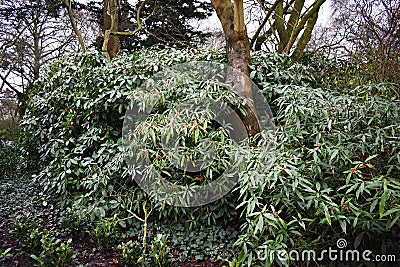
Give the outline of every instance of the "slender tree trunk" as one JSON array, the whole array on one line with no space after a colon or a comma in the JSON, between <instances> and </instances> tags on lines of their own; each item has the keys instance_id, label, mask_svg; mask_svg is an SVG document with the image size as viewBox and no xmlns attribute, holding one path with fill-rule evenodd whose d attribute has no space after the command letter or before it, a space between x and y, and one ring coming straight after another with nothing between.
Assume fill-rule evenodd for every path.
<instances>
[{"instance_id":1,"label":"slender tree trunk","mask_svg":"<svg viewBox=\"0 0 400 267\"><path fill-rule=\"evenodd\" d=\"M268 31L261 35L255 40L254 51L260 51L262 49L262 45L273 33L274 30L275 32L275 25L272 25L270 29Z\"/></svg>"},{"instance_id":2,"label":"slender tree trunk","mask_svg":"<svg viewBox=\"0 0 400 267\"><path fill-rule=\"evenodd\" d=\"M291 12L291 15L288 21L287 26L287 31L289 36L293 35L293 31L296 27L300 17L301 11L303 8L305 1L306 0L295 0L295 2Z\"/></svg>"},{"instance_id":3,"label":"slender tree trunk","mask_svg":"<svg viewBox=\"0 0 400 267\"><path fill-rule=\"evenodd\" d=\"M299 61L301 59L303 52L311 38L312 32L318 18L318 12L315 12L309 19L302 35L299 40L293 53L290 58L295 62Z\"/></svg>"},{"instance_id":4,"label":"slender tree trunk","mask_svg":"<svg viewBox=\"0 0 400 267\"><path fill-rule=\"evenodd\" d=\"M250 47L252 48L255 43L256 45L255 51L256 49L256 51L261 49L261 45L267 38L266 39L267 35L263 34L263 36L260 36L260 34L265 25L266 24L273 13L278 4L284 0L276 0L272 6L267 10L268 9L265 9L264 5L260 5L263 10L265 14L265 16L262 22L258 27L251 41ZM271 33L269 34L272 34L272 30ZM260 45L260 40L261 42L261 44ZM264 38L264 41L262 41L263 40Z\"/></svg>"},{"instance_id":5,"label":"slender tree trunk","mask_svg":"<svg viewBox=\"0 0 400 267\"><path fill-rule=\"evenodd\" d=\"M34 57L33 70L33 81L37 80L39 77L40 67L41 51L40 53L39 41L40 43L39 36L38 27L36 23L34 23L35 29L34 27L33 42Z\"/></svg>"},{"instance_id":6,"label":"slender tree trunk","mask_svg":"<svg viewBox=\"0 0 400 267\"><path fill-rule=\"evenodd\" d=\"M291 50L295 43L295 41L298 37L300 33L304 28L304 27L308 27L309 28L304 31L308 31L309 32L305 35L303 34L304 37L302 41L304 45L303 50L304 50L306 44L308 43L309 39L306 41L307 34L311 34L311 33L316 23L316 21L318 17L318 13L320 8L322 4L326 2L326 0L316 0L312 8L306 13L302 17L297 23L296 27L294 28L293 29L289 39L287 43L286 42L286 47L284 51L287 54L289 54ZM299 53L301 47L299 47L298 51L295 53Z\"/></svg>"},{"instance_id":7,"label":"slender tree trunk","mask_svg":"<svg viewBox=\"0 0 400 267\"><path fill-rule=\"evenodd\" d=\"M71 0L61 0L65 5L67 7L69 19L73 30L78 39L78 41L81 47L82 52L86 52L86 49L84 41L80 31L79 30L75 22L71 4Z\"/></svg>"},{"instance_id":8,"label":"slender tree trunk","mask_svg":"<svg viewBox=\"0 0 400 267\"><path fill-rule=\"evenodd\" d=\"M280 1L277 6L274 14L275 24L279 37L278 50L279 54L283 52L289 40L289 38L287 30L285 27L285 22L283 17L284 13L283 1Z\"/></svg>"},{"instance_id":9,"label":"slender tree trunk","mask_svg":"<svg viewBox=\"0 0 400 267\"><path fill-rule=\"evenodd\" d=\"M111 34L113 32L118 32L118 5L117 0L104 0L104 27L105 33L103 45L103 51L111 61L117 54L120 49L120 44L118 36Z\"/></svg>"},{"instance_id":10,"label":"slender tree trunk","mask_svg":"<svg viewBox=\"0 0 400 267\"><path fill-rule=\"evenodd\" d=\"M250 49L250 44L244 20L244 15L243 0L235 0L233 4L230 0L211 0L213 6L216 11L223 28L225 36L228 65L233 68L239 71L246 75L235 75L235 72L229 74L233 82L233 91L240 97L247 98L252 100L252 87L249 79ZM260 132L260 126L253 103L245 105L246 114L238 113L247 130L247 135L251 137Z\"/></svg>"},{"instance_id":11,"label":"slender tree trunk","mask_svg":"<svg viewBox=\"0 0 400 267\"><path fill-rule=\"evenodd\" d=\"M226 34L227 48L228 64L232 67L239 70L246 75L249 76L250 53L250 45L244 20L244 15L243 0L234 0L234 16L233 27L228 28L228 30ZM251 98L251 94L246 97ZM243 93L246 94L246 92Z\"/></svg>"}]
</instances>

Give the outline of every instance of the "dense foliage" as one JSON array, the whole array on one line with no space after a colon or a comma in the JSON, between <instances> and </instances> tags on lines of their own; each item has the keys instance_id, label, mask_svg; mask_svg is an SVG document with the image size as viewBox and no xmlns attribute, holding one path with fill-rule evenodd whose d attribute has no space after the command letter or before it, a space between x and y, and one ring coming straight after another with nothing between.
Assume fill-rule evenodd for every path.
<instances>
[{"instance_id":1,"label":"dense foliage","mask_svg":"<svg viewBox=\"0 0 400 267\"><path fill-rule=\"evenodd\" d=\"M228 229L239 222L241 226L236 241L237 253L222 256L233 263L235 258L242 265L267 264L280 261L273 252L263 261L257 259L259 252L296 249L310 249L321 250L327 245L334 246L339 238L344 238L355 248L369 249L378 254L388 251L398 251L400 207L398 192L400 188L400 150L398 145L400 140L399 95L393 89L390 97L384 97L391 85L381 84L362 85L350 90L336 90L314 69L293 63L285 56L260 52L253 54L251 78L262 87L262 91L271 104L275 117L275 127L262 132L258 146L241 145L240 162L246 162L239 166L239 184L231 194L213 203L197 208L186 209L154 203L136 185L126 170L123 156L121 133L123 118L132 95L144 95L143 106L150 105L145 100L154 96L153 92L141 92L140 85L159 70L176 63L209 60L224 62L224 51L210 52L169 48L162 50L144 50L136 54L120 56L110 64L98 54L73 55L53 64L48 73L35 84L22 122L28 151L36 151L40 155L38 172L35 179L45 190L58 198L64 207L68 207L76 218L89 217L101 227L121 233L141 222L151 222L153 226L181 222L200 232L206 224ZM183 177L184 173L173 171L164 155L157 152L157 142L163 137L162 124L179 101L190 95L194 99L202 97L202 91L183 86L178 91L159 92L157 108L149 119L149 126L143 129L149 138L142 144L152 163L177 183L197 184L213 177ZM196 138L207 138L214 134L219 143L218 148L234 148L217 126L210 124L202 134L193 130L195 126L202 127L209 118L203 118L177 127L184 129L188 143L188 148L192 148ZM128 260L139 261L134 243L124 243L119 246L120 253ZM232 105L242 105L240 101L226 91L217 90L206 96L227 98ZM156 243L163 247L162 237L155 236ZM223 160L217 168L225 168ZM99 240L105 240L104 236L99 235ZM322 85L330 89L317 88Z\"/></svg>"},{"instance_id":2,"label":"dense foliage","mask_svg":"<svg viewBox=\"0 0 400 267\"><path fill-rule=\"evenodd\" d=\"M283 84L280 88L275 85L266 85L263 89L278 91L281 95L276 101L278 109L276 117L279 124L274 134L276 145L275 153L266 160L261 156L251 168L249 177L258 177L250 182L245 175L241 181L240 190L242 197L241 203L246 203L245 210L247 221L242 227L243 235L236 243L244 246L249 261L257 255L247 251L271 251L295 249L299 251L306 249L320 250L327 245L334 247L338 238L345 238L357 249L369 249L376 252L398 251L398 232L400 212L398 193L400 188L399 177L400 166L398 101L388 101L376 95L370 95L375 90L386 90L386 85L377 85L358 88L348 94L340 94L320 89ZM273 166L268 172L263 171L264 166ZM268 258L272 262L277 257L273 254Z\"/></svg>"},{"instance_id":3,"label":"dense foliage","mask_svg":"<svg viewBox=\"0 0 400 267\"><path fill-rule=\"evenodd\" d=\"M0 167L1 165L0 174L0 178L11 178L18 174L19 172L18 168L21 164L22 159L19 157L21 156L20 149L17 145L9 141L7 141L0 139Z\"/></svg>"}]
</instances>

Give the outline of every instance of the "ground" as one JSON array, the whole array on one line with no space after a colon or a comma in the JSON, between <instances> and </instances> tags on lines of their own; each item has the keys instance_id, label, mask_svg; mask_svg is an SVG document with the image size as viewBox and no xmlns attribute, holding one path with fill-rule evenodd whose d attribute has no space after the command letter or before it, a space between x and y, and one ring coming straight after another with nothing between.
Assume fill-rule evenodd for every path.
<instances>
[{"instance_id":1,"label":"ground","mask_svg":"<svg viewBox=\"0 0 400 267\"><path fill-rule=\"evenodd\" d=\"M38 227L41 231L47 229L53 232L57 232L58 237L61 241L65 241L72 237L72 245L74 249L74 256L72 266L123 266L116 254L112 249L105 250L98 248L95 240L88 234L78 229L76 231L65 229L61 222L65 212L50 204L44 202L44 197L39 189L38 185L33 184L29 178L25 177L16 177L8 179L3 178L0 185L0 253L5 251L7 248L11 248L10 255L2 260L0 255L0 266L14 267L15 266L32 266L36 263L27 252L21 249L19 237L11 233L11 230L15 224L13 219L25 216L38 222ZM205 257L202 261L194 259L183 262L176 261L173 266L189 267L202 266L227 266L227 262L213 260Z\"/></svg>"}]
</instances>

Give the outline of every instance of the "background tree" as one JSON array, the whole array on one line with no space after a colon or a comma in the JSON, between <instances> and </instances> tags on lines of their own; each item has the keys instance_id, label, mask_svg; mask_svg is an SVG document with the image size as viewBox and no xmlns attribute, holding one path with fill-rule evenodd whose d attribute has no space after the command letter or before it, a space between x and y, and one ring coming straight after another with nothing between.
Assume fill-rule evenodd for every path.
<instances>
[{"instance_id":1,"label":"background tree","mask_svg":"<svg viewBox=\"0 0 400 267\"><path fill-rule=\"evenodd\" d=\"M191 46L197 46L204 41L208 34L192 26L193 21L205 19L211 15L212 8L210 4L204 1L198 0L193 1L185 0L171 1L173 0L155 0L137 1L133 6L128 0L118 1L118 29L113 30L123 34L118 34L121 48L131 51L138 50L144 47L149 47L156 44L160 46L175 45L180 47ZM108 7L93 1L81 6L92 14L93 19L104 30L107 26L104 20L103 7ZM140 32L133 34L140 26ZM98 43L102 43L101 36ZM109 2L114 0L105 0Z\"/></svg>"},{"instance_id":2,"label":"background tree","mask_svg":"<svg viewBox=\"0 0 400 267\"><path fill-rule=\"evenodd\" d=\"M48 4L36 1L8 1L1 4L0 17L3 26L1 36L2 49L1 53L2 69L2 88L5 86L17 93L19 93L18 87L23 87L25 85L38 78L41 65L41 54L43 47L42 39L46 38L49 42L53 42L54 31L51 29L46 29L45 21L51 17L57 17L58 10L60 3L53 2ZM6 79L17 76L21 83L18 85ZM46 51L49 55L56 51L52 47L50 51Z\"/></svg>"},{"instance_id":3,"label":"background tree","mask_svg":"<svg viewBox=\"0 0 400 267\"><path fill-rule=\"evenodd\" d=\"M71 26L64 4L59 0L49 0L45 1L39 0L17 0L15 1L3 1L0 6L0 18L2 25L0 31L1 55L1 82L0 93L7 88L12 91L22 99L26 89L32 82L38 78L41 71L46 64L68 52L79 50L77 38ZM87 24L83 33L83 39L90 41L91 37L91 26ZM84 15L81 12L76 12L76 19L79 24L83 22Z\"/></svg>"},{"instance_id":4,"label":"background tree","mask_svg":"<svg viewBox=\"0 0 400 267\"><path fill-rule=\"evenodd\" d=\"M267 49L291 55L292 60L299 61L305 48L311 37L311 34L316 24L321 6L327 1L325 0L316 0L312 1L298 0L290 0L292 1L279 0L271 1L257 0L264 14L262 21L255 32L251 40L251 46L256 50L260 50L263 46Z\"/></svg>"},{"instance_id":5,"label":"background tree","mask_svg":"<svg viewBox=\"0 0 400 267\"><path fill-rule=\"evenodd\" d=\"M309 50L322 53L328 56L336 55L349 60L358 66L358 75L375 82L384 81L400 83L400 1L396 0L333 0L330 5L333 11L332 24L319 29L309 46Z\"/></svg>"},{"instance_id":6,"label":"background tree","mask_svg":"<svg viewBox=\"0 0 400 267\"><path fill-rule=\"evenodd\" d=\"M209 17L212 13L212 7L207 1L197 0L192 1L188 0L148 0L142 11L143 17L148 17L143 24L143 33L139 36L135 36L129 37L122 41L126 43L131 43L131 50L137 49L143 47L149 47L156 44L163 46L168 45L175 45L179 47L194 46L204 43L205 39L209 34L193 26L193 21L200 21ZM139 2L133 9L133 11L139 9Z\"/></svg>"},{"instance_id":7,"label":"background tree","mask_svg":"<svg viewBox=\"0 0 400 267\"><path fill-rule=\"evenodd\" d=\"M3 96L0 96L0 142L3 140L13 140L15 137L14 133L16 132L18 127L17 122L18 115L16 111L17 111L17 106L18 104L15 98L12 97L11 91L7 88L5 91Z\"/></svg>"},{"instance_id":8,"label":"background tree","mask_svg":"<svg viewBox=\"0 0 400 267\"><path fill-rule=\"evenodd\" d=\"M77 37L82 50L84 52L86 51L86 47L80 31L79 30L76 24L72 8L71 0L61 0L65 5L67 9L68 16L71 24L71 26Z\"/></svg>"}]
</instances>

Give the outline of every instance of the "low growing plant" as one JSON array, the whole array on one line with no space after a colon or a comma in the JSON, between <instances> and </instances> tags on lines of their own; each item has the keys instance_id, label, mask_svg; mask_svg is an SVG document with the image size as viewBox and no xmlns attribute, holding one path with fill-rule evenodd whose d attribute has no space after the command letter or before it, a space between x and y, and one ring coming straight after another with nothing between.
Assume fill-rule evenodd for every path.
<instances>
[{"instance_id":1,"label":"low growing plant","mask_svg":"<svg viewBox=\"0 0 400 267\"><path fill-rule=\"evenodd\" d=\"M91 230L88 230L89 235L93 237L96 241L98 247L107 251L115 244L118 239L120 235L118 227L116 225L116 221L112 219L105 219L105 220L97 222L95 227Z\"/></svg>"},{"instance_id":2,"label":"low growing plant","mask_svg":"<svg viewBox=\"0 0 400 267\"><path fill-rule=\"evenodd\" d=\"M154 239L151 243L150 246L150 250L146 258L150 260L150 266L164 267L172 265L171 264L168 255L170 249L168 245L167 244L167 240L166 236L161 234L157 234Z\"/></svg>"},{"instance_id":3,"label":"low growing plant","mask_svg":"<svg viewBox=\"0 0 400 267\"><path fill-rule=\"evenodd\" d=\"M1 263L8 258L12 257L14 255L11 252L12 248L8 248L4 250L5 251L0 250L0 263Z\"/></svg>"},{"instance_id":4,"label":"low growing plant","mask_svg":"<svg viewBox=\"0 0 400 267\"><path fill-rule=\"evenodd\" d=\"M39 227L37 221L29 218L25 216L19 216L10 219L14 224L11 229L11 233L18 241L19 246L23 249L27 251L34 251L40 249L40 232Z\"/></svg>"},{"instance_id":5,"label":"low growing plant","mask_svg":"<svg viewBox=\"0 0 400 267\"><path fill-rule=\"evenodd\" d=\"M143 246L140 242L131 240L126 242L123 242L116 247L118 259L119 258L125 266L133 266L137 265L139 260L143 253Z\"/></svg>"},{"instance_id":6,"label":"low growing plant","mask_svg":"<svg viewBox=\"0 0 400 267\"><path fill-rule=\"evenodd\" d=\"M55 266L60 267L67 266L71 263L74 252L72 245L72 239L67 239L69 240L63 242L59 239L52 237L48 231L44 230L41 234L40 244L41 242L41 248L38 252L31 254L31 258L35 260L38 266L49 266L47 267Z\"/></svg>"},{"instance_id":7,"label":"low growing plant","mask_svg":"<svg viewBox=\"0 0 400 267\"><path fill-rule=\"evenodd\" d=\"M37 222L26 217L19 217L15 218L12 218L14 225L11 230L12 235L18 239L18 243L25 253L31 254L31 258L37 262L38 266L65 266L71 262L74 251L72 245L72 239L63 242L61 239L54 237L54 234L47 229L40 230Z\"/></svg>"}]
</instances>

